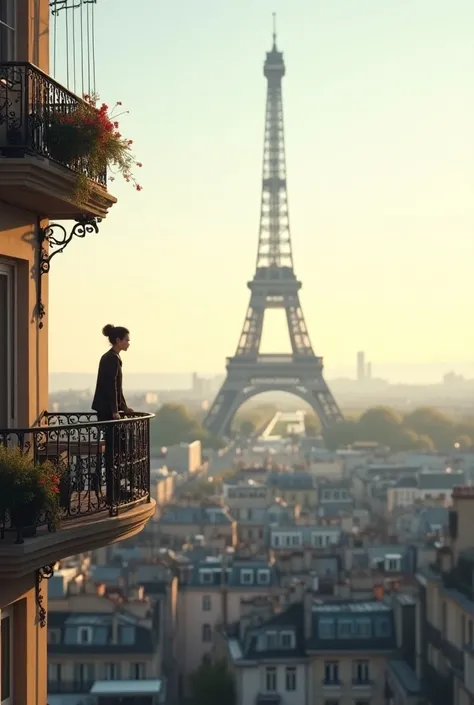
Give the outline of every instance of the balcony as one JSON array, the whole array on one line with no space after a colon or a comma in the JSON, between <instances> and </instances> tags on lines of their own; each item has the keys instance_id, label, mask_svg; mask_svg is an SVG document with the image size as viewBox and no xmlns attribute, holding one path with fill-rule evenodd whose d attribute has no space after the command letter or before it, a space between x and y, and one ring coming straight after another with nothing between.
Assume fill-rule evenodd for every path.
<instances>
[{"instance_id":1,"label":"balcony","mask_svg":"<svg viewBox=\"0 0 474 705\"><path fill-rule=\"evenodd\" d=\"M85 203L79 207L74 201L74 196L77 174L91 175L87 157L70 162L59 162L53 158L49 145L49 128L53 117L72 112L81 100L32 64L24 62L0 63L0 194L2 200L49 219L76 219L80 217L103 218L116 200L107 190L107 177L106 172L92 180L92 187Z\"/></svg>"},{"instance_id":2,"label":"balcony","mask_svg":"<svg viewBox=\"0 0 474 705\"><path fill-rule=\"evenodd\" d=\"M52 565L62 558L113 543L130 537L141 531L154 512L155 504L150 495L149 423L153 415L136 413L117 421L97 422L95 413L49 413L45 412L36 427L23 429L0 429L0 445L19 448L22 452L30 453L36 465L49 461L58 467L59 483L59 526L54 529L48 512L41 513L32 520L24 520L25 526L13 526L7 511L0 519L0 577L13 579L44 566Z\"/></svg>"}]
</instances>

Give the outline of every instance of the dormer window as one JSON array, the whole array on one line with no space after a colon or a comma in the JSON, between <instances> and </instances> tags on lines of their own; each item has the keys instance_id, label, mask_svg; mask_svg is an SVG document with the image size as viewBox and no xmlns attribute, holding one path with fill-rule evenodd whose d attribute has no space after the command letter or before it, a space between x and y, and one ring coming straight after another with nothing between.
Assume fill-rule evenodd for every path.
<instances>
[{"instance_id":1,"label":"dormer window","mask_svg":"<svg viewBox=\"0 0 474 705\"><path fill-rule=\"evenodd\" d=\"M78 639L78 644L83 645L88 645L92 643L92 627L80 626L77 631Z\"/></svg>"},{"instance_id":2,"label":"dormer window","mask_svg":"<svg viewBox=\"0 0 474 705\"><path fill-rule=\"evenodd\" d=\"M203 569L201 570L200 571L200 582L203 584L211 584L213 581L213 574L211 570Z\"/></svg>"},{"instance_id":3,"label":"dormer window","mask_svg":"<svg viewBox=\"0 0 474 705\"><path fill-rule=\"evenodd\" d=\"M385 556L384 563L384 570L387 572L401 572L401 566L402 556L399 554L390 554Z\"/></svg>"},{"instance_id":4,"label":"dormer window","mask_svg":"<svg viewBox=\"0 0 474 705\"><path fill-rule=\"evenodd\" d=\"M267 568L262 570L258 570L257 576L257 580L258 584L262 585L266 585L270 583L270 572Z\"/></svg>"},{"instance_id":5,"label":"dormer window","mask_svg":"<svg viewBox=\"0 0 474 705\"><path fill-rule=\"evenodd\" d=\"M254 580L254 571L250 569L243 569L240 571L240 575L241 583L244 585L248 585L253 584Z\"/></svg>"},{"instance_id":6,"label":"dormer window","mask_svg":"<svg viewBox=\"0 0 474 705\"><path fill-rule=\"evenodd\" d=\"M295 645L295 635L293 631L282 631L280 634L280 647L283 649L293 649Z\"/></svg>"},{"instance_id":7,"label":"dormer window","mask_svg":"<svg viewBox=\"0 0 474 705\"><path fill-rule=\"evenodd\" d=\"M277 648L278 648L278 636L276 632L267 632L266 634L267 648L269 650L273 650Z\"/></svg>"}]
</instances>

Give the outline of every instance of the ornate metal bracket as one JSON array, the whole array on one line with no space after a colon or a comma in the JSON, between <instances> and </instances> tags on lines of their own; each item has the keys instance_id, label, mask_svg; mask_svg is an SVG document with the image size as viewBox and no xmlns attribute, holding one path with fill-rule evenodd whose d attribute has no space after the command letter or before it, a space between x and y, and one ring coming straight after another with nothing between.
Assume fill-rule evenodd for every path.
<instances>
[{"instance_id":1,"label":"ornate metal bracket","mask_svg":"<svg viewBox=\"0 0 474 705\"><path fill-rule=\"evenodd\" d=\"M98 233L101 220L88 217L84 217L77 220L69 233L63 225L56 223L51 223L45 228L40 228L38 233L39 255L38 269L39 273L37 289L37 315L40 321L39 328L43 327L42 319L44 318L46 312L44 304L42 300L42 291L41 280L43 275L49 273L52 259L56 254L63 252L75 236L83 239L87 234ZM45 248L45 243L49 244L49 249Z\"/></svg>"},{"instance_id":2,"label":"ornate metal bracket","mask_svg":"<svg viewBox=\"0 0 474 705\"><path fill-rule=\"evenodd\" d=\"M48 580L53 576L55 564L51 564L40 568L36 572L36 594L37 616L37 620L41 628L46 627L46 619L47 615L45 607L43 605L44 598L42 593L41 584L43 580Z\"/></svg>"}]
</instances>

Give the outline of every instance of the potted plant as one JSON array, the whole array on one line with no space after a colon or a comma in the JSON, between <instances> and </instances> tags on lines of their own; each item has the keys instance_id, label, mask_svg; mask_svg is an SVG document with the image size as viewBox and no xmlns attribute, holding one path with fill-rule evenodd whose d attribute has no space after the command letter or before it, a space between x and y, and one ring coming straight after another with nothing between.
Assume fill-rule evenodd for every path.
<instances>
[{"instance_id":1,"label":"potted plant","mask_svg":"<svg viewBox=\"0 0 474 705\"><path fill-rule=\"evenodd\" d=\"M30 454L22 453L19 449L0 446L0 514L9 516L12 527L25 536L35 536L40 515L45 514L49 528L55 531L59 518L59 508L58 497L60 477L57 468L49 462L36 464Z\"/></svg>"},{"instance_id":2,"label":"potted plant","mask_svg":"<svg viewBox=\"0 0 474 705\"><path fill-rule=\"evenodd\" d=\"M65 106L63 111L52 112L47 124L47 142L50 155L53 159L76 170L77 174L75 200L80 206L90 194L91 180L96 180L110 168L114 173L119 173L139 191L143 189L137 182L133 174L133 168L143 166L135 158L131 150L132 140L125 139L120 133L117 118L125 112L114 114L122 103L117 101L110 115L108 106L104 103L98 108L98 97L85 95L83 100L72 106Z\"/></svg>"}]
</instances>

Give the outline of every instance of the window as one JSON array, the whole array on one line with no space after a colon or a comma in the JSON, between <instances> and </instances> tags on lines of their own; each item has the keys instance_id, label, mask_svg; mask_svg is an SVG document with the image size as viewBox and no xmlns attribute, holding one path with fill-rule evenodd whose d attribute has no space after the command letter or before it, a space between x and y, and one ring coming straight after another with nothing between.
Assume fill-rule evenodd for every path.
<instances>
[{"instance_id":1,"label":"window","mask_svg":"<svg viewBox=\"0 0 474 705\"><path fill-rule=\"evenodd\" d=\"M130 668L130 680L142 680L146 678L146 664L141 662L139 663L131 663Z\"/></svg>"},{"instance_id":2,"label":"window","mask_svg":"<svg viewBox=\"0 0 474 705\"><path fill-rule=\"evenodd\" d=\"M294 632L290 631L282 631L280 635L280 644L281 648L286 649L290 649L294 648L294 644L295 640Z\"/></svg>"},{"instance_id":3,"label":"window","mask_svg":"<svg viewBox=\"0 0 474 705\"><path fill-rule=\"evenodd\" d=\"M244 569L240 571L240 576L241 582L244 586L245 585L253 584L253 580L254 576L253 571L254 570Z\"/></svg>"},{"instance_id":4,"label":"window","mask_svg":"<svg viewBox=\"0 0 474 705\"><path fill-rule=\"evenodd\" d=\"M466 644L466 618L464 613L462 613L461 616L461 641L463 648Z\"/></svg>"},{"instance_id":5,"label":"window","mask_svg":"<svg viewBox=\"0 0 474 705\"><path fill-rule=\"evenodd\" d=\"M0 261L0 341L7 341L0 346L0 427L15 426L16 408L16 398L15 394L16 382L16 292L15 278L16 270L12 265ZM1 55L2 40L1 29L0 32L0 53ZM0 20L1 18L1 8L5 3L0 1Z\"/></svg>"},{"instance_id":6,"label":"window","mask_svg":"<svg viewBox=\"0 0 474 705\"><path fill-rule=\"evenodd\" d=\"M59 663L53 663L48 660L48 683L57 683L61 682L62 678L62 665Z\"/></svg>"},{"instance_id":7,"label":"window","mask_svg":"<svg viewBox=\"0 0 474 705\"><path fill-rule=\"evenodd\" d=\"M339 665L337 661L324 661L324 680L325 684L339 684Z\"/></svg>"},{"instance_id":8,"label":"window","mask_svg":"<svg viewBox=\"0 0 474 705\"><path fill-rule=\"evenodd\" d=\"M78 634L78 643L82 645L87 645L92 643L92 627L78 627L77 636Z\"/></svg>"},{"instance_id":9,"label":"window","mask_svg":"<svg viewBox=\"0 0 474 705\"><path fill-rule=\"evenodd\" d=\"M0 648L0 661L1 667L0 674L0 702L4 705L10 705L13 693L12 682L12 662L13 640L13 636L12 615L9 609L1 611L1 625Z\"/></svg>"},{"instance_id":10,"label":"window","mask_svg":"<svg viewBox=\"0 0 474 705\"><path fill-rule=\"evenodd\" d=\"M353 637L354 628L354 624L353 620L345 619L338 619L338 637L345 639Z\"/></svg>"},{"instance_id":11,"label":"window","mask_svg":"<svg viewBox=\"0 0 474 705\"><path fill-rule=\"evenodd\" d=\"M202 641L207 643L212 641L212 633L210 624L207 624L207 623L202 625Z\"/></svg>"},{"instance_id":12,"label":"window","mask_svg":"<svg viewBox=\"0 0 474 705\"><path fill-rule=\"evenodd\" d=\"M287 691L296 691L296 667L287 667L285 671L285 686Z\"/></svg>"},{"instance_id":13,"label":"window","mask_svg":"<svg viewBox=\"0 0 474 705\"><path fill-rule=\"evenodd\" d=\"M205 611L210 611L211 609L211 596L207 595L204 595L202 599L202 610Z\"/></svg>"},{"instance_id":14,"label":"window","mask_svg":"<svg viewBox=\"0 0 474 705\"><path fill-rule=\"evenodd\" d=\"M277 535L273 537L273 544L276 548L277 547L280 545L280 537Z\"/></svg>"},{"instance_id":15,"label":"window","mask_svg":"<svg viewBox=\"0 0 474 705\"><path fill-rule=\"evenodd\" d=\"M353 662L353 679L354 683L368 683L370 679L370 662L367 660L357 660Z\"/></svg>"},{"instance_id":16,"label":"window","mask_svg":"<svg viewBox=\"0 0 474 705\"><path fill-rule=\"evenodd\" d=\"M367 700L356 700L355 703L355 705L370 705L370 702Z\"/></svg>"},{"instance_id":17,"label":"window","mask_svg":"<svg viewBox=\"0 0 474 705\"><path fill-rule=\"evenodd\" d=\"M14 61L16 57L15 44L15 27L16 23L15 19L16 9L16 0L2 0L0 3L0 61Z\"/></svg>"},{"instance_id":18,"label":"window","mask_svg":"<svg viewBox=\"0 0 474 705\"><path fill-rule=\"evenodd\" d=\"M331 639L335 638L335 619L323 618L319 619L318 626L318 634L321 639Z\"/></svg>"},{"instance_id":19,"label":"window","mask_svg":"<svg viewBox=\"0 0 474 705\"><path fill-rule=\"evenodd\" d=\"M267 667L265 670L265 688L267 692L276 692L277 688L277 673L275 667Z\"/></svg>"},{"instance_id":20,"label":"window","mask_svg":"<svg viewBox=\"0 0 474 705\"><path fill-rule=\"evenodd\" d=\"M385 571L390 572L401 572L401 563L402 557L399 555L385 555L384 567Z\"/></svg>"},{"instance_id":21,"label":"window","mask_svg":"<svg viewBox=\"0 0 474 705\"><path fill-rule=\"evenodd\" d=\"M391 632L391 626L389 618L381 618L376 621L376 627L375 629L377 637L386 637L390 636Z\"/></svg>"},{"instance_id":22,"label":"window","mask_svg":"<svg viewBox=\"0 0 474 705\"><path fill-rule=\"evenodd\" d=\"M112 662L110 663L105 663L104 667L105 675L105 680L121 680L121 672L120 663Z\"/></svg>"},{"instance_id":23,"label":"window","mask_svg":"<svg viewBox=\"0 0 474 705\"><path fill-rule=\"evenodd\" d=\"M56 645L60 643L61 639L61 631L58 629L48 629L47 638L48 644L51 644Z\"/></svg>"},{"instance_id":24,"label":"window","mask_svg":"<svg viewBox=\"0 0 474 705\"><path fill-rule=\"evenodd\" d=\"M74 663L74 681L79 684L83 684L87 688L88 684L90 687L95 679L95 664L88 664Z\"/></svg>"},{"instance_id":25,"label":"window","mask_svg":"<svg viewBox=\"0 0 474 705\"><path fill-rule=\"evenodd\" d=\"M355 632L354 636L358 638L370 638L372 633L372 623L370 619L357 619L355 623Z\"/></svg>"},{"instance_id":26,"label":"window","mask_svg":"<svg viewBox=\"0 0 474 705\"><path fill-rule=\"evenodd\" d=\"M200 571L200 582L203 584L211 584L213 581L213 574L211 570L203 569L201 570Z\"/></svg>"},{"instance_id":27,"label":"window","mask_svg":"<svg viewBox=\"0 0 474 705\"><path fill-rule=\"evenodd\" d=\"M301 544L301 536L298 534L293 534L291 538L291 542L293 546L300 546Z\"/></svg>"},{"instance_id":28,"label":"window","mask_svg":"<svg viewBox=\"0 0 474 705\"><path fill-rule=\"evenodd\" d=\"M270 583L270 572L267 568L263 570L258 570L257 576L257 580L258 584L262 584L266 585Z\"/></svg>"},{"instance_id":29,"label":"window","mask_svg":"<svg viewBox=\"0 0 474 705\"><path fill-rule=\"evenodd\" d=\"M334 699L324 700L324 705L339 705L339 701Z\"/></svg>"},{"instance_id":30,"label":"window","mask_svg":"<svg viewBox=\"0 0 474 705\"><path fill-rule=\"evenodd\" d=\"M277 633L275 632L268 632L266 633L267 641L267 649L269 650L276 649L278 646L278 642Z\"/></svg>"},{"instance_id":31,"label":"window","mask_svg":"<svg viewBox=\"0 0 474 705\"><path fill-rule=\"evenodd\" d=\"M135 644L135 628L128 626L119 626L119 637L121 645L131 645Z\"/></svg>"}]
</instances>

